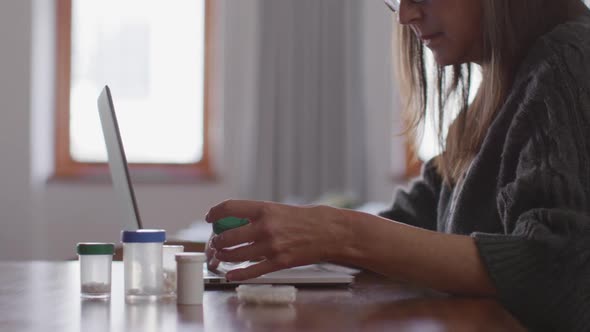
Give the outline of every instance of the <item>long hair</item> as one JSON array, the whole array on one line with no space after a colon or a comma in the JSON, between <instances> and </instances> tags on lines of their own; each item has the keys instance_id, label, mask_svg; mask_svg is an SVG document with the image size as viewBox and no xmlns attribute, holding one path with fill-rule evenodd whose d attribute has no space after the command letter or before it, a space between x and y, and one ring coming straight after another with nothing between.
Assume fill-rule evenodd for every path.
<instances>
[{"instance_id":1,"label":"long hair","mask_svg":"<svg viewBox=\"0 0 590 332\"><path fill-rule=\"evenodd\" d=\"M469 93L472 88L472 65L468 63L441 67L435 64L433 69L429 67L425 57L426 49L409 26L403 26L398 29L398 57L397 70L401 84L401 93L403 102L406 130L415 148L418 129L426 117L428 105L436 105L435 119L438 124L437 132L438 142L442 152L435 160L438 171L446 184L453 185L467 169L480 148L490 125L505 101L512 84L519 65L536 40L557 25L568 18L568 6L580 0L472 0L482 2L483 7L482 34L483 42L482 81L472 102L469 102ZM449 127L444 126L452 116L456 116ZM434 76L433 82L429 82L427 72Z\"/></svg>"}]
</instances>

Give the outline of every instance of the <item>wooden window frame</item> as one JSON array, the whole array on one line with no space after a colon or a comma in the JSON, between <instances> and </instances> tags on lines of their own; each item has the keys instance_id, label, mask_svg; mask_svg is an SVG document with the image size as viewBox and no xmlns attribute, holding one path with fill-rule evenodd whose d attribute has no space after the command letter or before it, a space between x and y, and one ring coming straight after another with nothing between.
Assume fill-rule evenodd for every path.
<instances>
[{"instance_id":1,"label":"wooden window frame","mask_svg":"<svg viewBox=\"0 0 590 332\"><path fill-rule=\"evenodd\" d=\"M109 177L108 164L104 162L90 163L73 161L70 152L70 130L69 126L70 118L71 48L71 31L72 19L71 14L72 0L56 0L56 79L55 140L55 162L54 179L65 180L101 179ZM213 18L216 17L215 0L205 0L205 39L204 82L203 135L203 152L202 159L198 162L190 164L157 164L135 163L130 164L130 168L134 174L148 180L182 182L189 180L213 180L215 176L211 165L211 147L209 122L213 106L212 89L214 76L212 71L215 66L214 44L215 26Z\"/></svg>"}]
</instances>

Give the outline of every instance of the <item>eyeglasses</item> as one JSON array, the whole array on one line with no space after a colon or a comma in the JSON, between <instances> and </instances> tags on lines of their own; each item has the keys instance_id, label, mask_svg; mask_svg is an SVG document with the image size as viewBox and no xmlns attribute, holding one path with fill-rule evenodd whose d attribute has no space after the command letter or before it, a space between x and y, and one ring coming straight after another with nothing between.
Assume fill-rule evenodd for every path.
<instances>
[{"instance_id":1,"label":"eyeglasses","mask_svg":"<svg viewBox=\"0 0 590 332\"><path fill-rule=\"evenodd\" d=\"M385 4L394 12L398 12L400 7L401 3L402 0L385 0ZM423 3L427 0L409 0L413 3L418 4Z\"/></svg>"}]
</instances>

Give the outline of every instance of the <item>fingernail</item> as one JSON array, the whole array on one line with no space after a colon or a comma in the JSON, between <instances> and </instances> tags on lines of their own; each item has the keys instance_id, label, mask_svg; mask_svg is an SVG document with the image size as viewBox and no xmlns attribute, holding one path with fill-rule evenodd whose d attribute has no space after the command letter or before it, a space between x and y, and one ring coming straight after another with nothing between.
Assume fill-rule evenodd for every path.
<instances>
[{"instance_id":1,"label":"fingernail","mask_svg":"<svg viewBox=\"0 0 590 332\"><path fill-rule=\"evenodd\" d=\"M205 217L205 221L207 221L208 223L209 219L209 213L206 213Z\"/></svg>"}]
</instances>

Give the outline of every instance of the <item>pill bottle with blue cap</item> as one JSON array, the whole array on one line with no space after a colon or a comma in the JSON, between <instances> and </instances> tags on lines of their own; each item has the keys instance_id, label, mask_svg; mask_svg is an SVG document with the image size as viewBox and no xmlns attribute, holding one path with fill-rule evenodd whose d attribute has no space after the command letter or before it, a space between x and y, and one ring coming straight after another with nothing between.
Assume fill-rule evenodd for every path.
<instances>
[{"instance_id":1,"label":"pill bottle with blue cap","mask_svg":"<svg viewBox=\"0 0 590 332\"><path fill-rule=\"evenodd\" d=\"M129 230L122 231L125 290L126 300L130 301L139 300L158 300L163 294L163 244L166 239L166 232L163 230L153 230L144 229L131 231Z\"/></svg>"},{"instance_id":2,"label":"pill bottle with blue cap","mask_svg":"<svg viewBox=\"0 0 590 332\"><path fill-rule=\"evenodd\" d=\"M77 253L79 257L80 270L81 298L100 299L106 299L110 298L111 290L111 275L112 259L114 252L114 243L77 243Z\"/></svg>"},{"instance_id":3,"label":"pill bottle with blue cap","mask_svg":"<svg viewBox=\"0 0 590 332\"><path fill-rule=\"evenodd\" d=\"M235 217L227 217L216 221L213 225L213 232L217 235L222 234L223 232L249 224L249 220ZM247 267L249 264L249 262L225 262L221 261L217 269L222 272L226 272L230 271L234 269ZM238 248L242 246L249 245L249 243L244 243L227 249L231 250Z\"/></svg>"}]
</instances>

